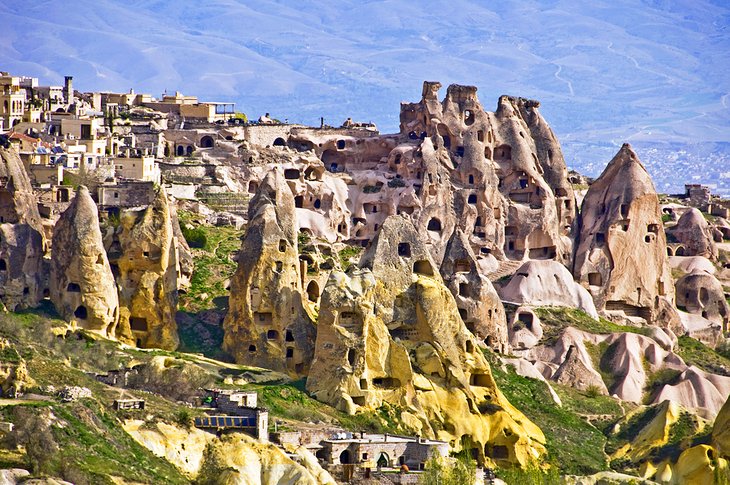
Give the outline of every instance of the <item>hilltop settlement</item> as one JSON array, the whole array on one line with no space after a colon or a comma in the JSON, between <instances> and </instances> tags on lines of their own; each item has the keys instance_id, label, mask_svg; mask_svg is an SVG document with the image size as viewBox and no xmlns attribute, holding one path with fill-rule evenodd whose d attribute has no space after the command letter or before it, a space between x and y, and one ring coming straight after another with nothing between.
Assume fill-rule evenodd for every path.
<instances>
[{"instance_id":1,"label":"hilltop settlement","mask_svg":"<svg viewBox=\"0 0 730 485\"><path fill-rule=\"evenodd\" d=\"M253 484L534 483L727 483L730 474L730 204L700 185L687 185L683 194L658 194L636 151L624 143L595 180L568 170L559 142L533 100L501 95L493 112L483 108L474 86L450 85L425 81L420 101L400 105L400 132L382 135L374 125L346 119L340 126L284 124L268 113L251 120L231 103L202 102L196 96L77 91L69 75L62 86L43 86L37 78L0 74L0 348L0 483L185 483Z\"/></svg>"}]
</instances>

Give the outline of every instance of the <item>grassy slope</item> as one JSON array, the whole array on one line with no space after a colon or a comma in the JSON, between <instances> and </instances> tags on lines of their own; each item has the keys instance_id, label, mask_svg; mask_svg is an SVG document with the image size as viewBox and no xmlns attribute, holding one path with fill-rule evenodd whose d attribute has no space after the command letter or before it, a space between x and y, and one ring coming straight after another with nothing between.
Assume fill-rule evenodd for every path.
<instances>
[{"instance_id":1,"label":"grassy slope","mask_svg":"<svg viewBox=\"0 0 730 485\"><path fill-rule=\"evenodd\" d=\"M49 332L52 325L62 323L51 314L41 311L19 314L0 315L0 336L9 339L26 361L29 372L37 386L30 391L40 392L51 385L57 388L67 385L86 387L93 391L93 397L66 404L53 399L45 402L28 404L49 410L53 415L51 431L58 448L46 461L44 467L46 473L55 476L72 478L76 483L111 483L110 476L122 477L129 481L152 483L190 483L177 469L164 459L157 457L133 440L121 427L121 419L130 416L130 411L116 412L111 410L112 400L119 397L120 391L101 384L83 371L101 371L132 359L118 351L115 345L109 342L88 340L81 335L75 334L64 339L55 337ZM125 394L142 396L157 415L172 419L180 407L157 396L135 392ZM0 454L0 461L15 466L23 466L23 459L6 451ZM12 422L16 416L15 409L0 407L0 417ZM137 411L139 419L145 411Z\"/></svg>"},{"instance_id":2,"label":"grassy slope","mask_svg":"<svg viewBox=\"0 0 730 485\"><path fill-rule=\"evenodd\" d=\"M244 231L228 227L214 227L198 224L195 230L197 234L201 234L205 241L204 248L191 248L194 259L195 269L188 292L180 295L179 310L177 318L181 343L179 350L185 352L198 352L216 358L226 358L220 349L223 338L223 331L220 324L228 308L228 292L224 283L231 278L237 267L234 257L241 247L241 237ZM194 219L192 214L181 211L179 215L182 226Z\"/></svg>"}]
</instances>

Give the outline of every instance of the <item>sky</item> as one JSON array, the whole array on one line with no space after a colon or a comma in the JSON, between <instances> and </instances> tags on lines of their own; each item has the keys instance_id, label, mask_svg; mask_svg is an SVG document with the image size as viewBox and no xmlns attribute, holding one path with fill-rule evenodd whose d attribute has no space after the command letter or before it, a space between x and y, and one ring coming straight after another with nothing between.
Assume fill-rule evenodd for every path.
<instances>
[{"instance_id":1,"label":"sky","mask_svg":"<svg viewBox=\"0 0 730 485\"><path fill-rule=\"evenodd\" d=\"M725 168L730 186L730 166L724 167L730 141L730 5L726 0L589 1L581 2L559 0L478 2L460 0L409 2L404 0L362 1L227 0L199 1L126 0L24 1L0 0L0 70L39 77L42 84L62 84L64 74L72 74L77 90L142 91L156 96L177 90L210 101L232 101L252 118L267 112L282 120L318 125L320 115L335 126L351 115L355 120L375 122L384 133L398 131L399 102L419 100L423 80L475 85L484 108L494 110L499 95L508 94L540 100L541 110L563 144L569 164L595 175L624 141L649 149L657 160L650 163L658 181L674 170L689 178L709 153L718 156L719 172L706 175L719 179ZM678 162L674 154L683 149L689 154Z\"/></svg>"}]
</instances>

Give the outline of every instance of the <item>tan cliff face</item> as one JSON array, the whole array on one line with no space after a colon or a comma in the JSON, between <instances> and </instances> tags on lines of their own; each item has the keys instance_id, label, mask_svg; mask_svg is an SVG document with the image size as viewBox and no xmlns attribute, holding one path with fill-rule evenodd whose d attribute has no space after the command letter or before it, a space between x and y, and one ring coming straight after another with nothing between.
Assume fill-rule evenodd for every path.
<instances>
[{"instance_id":1,"label":"tan cliff face","mask_svg":"<svg viewBox=\"0 0 730 485\"><path fill-rule=\"evenodd\" d=\"M582 284L588 288L599 311L619 311L629 316L639 316L652 323L661 321L662 326L676 326L678 317L672 309L674 289L666 253L666 238L662 223L658 198L650 177L630 146L626 143L611 161L601 175L590 187L583 201L574 264L574 277Z\"/></svg>"},{"instance_id":2,"label":"tan cliff face","mask_svg":"<svg viewBox=\"0 0 730 485\"><path fill-rule=\"evenodd\" d=\"M177 292L180 267L178 263L178 251L169 203L164 189L159 189L152 203L146 208L139 210L129 210L121 212L119 225L107 239L107 250L119 291L120 316L117 334L122 341L142 347L156 347L166 349L175 349L179 341L175 316L177 308Z\"/></svg>"},{"instance_id":3,"label":"tan cliff face","mask_svg":"<svg viewBox=\"0 0 730 485\"><path fill-rule=\"evenodd\" d=\"M483 239L485 243L476 245L475 252L483 248L498 255L505 254L510 259L555 259L567 264L571 257L570 227L575 219L574 197L567 179L567 170L556 139L537 110L538 102L501 96L496 113L484 111L477 98L475 86L451 85L443 102L439 103L436 97L440 83L425 83L422 102L401 105L401 132L414 139L435 139L436 148L447 151L451 167L462 173L454 185L457 191L462 186L477 189L486 182L486 193L467 193L467 204L475 205L480 224L461 219L462 229ZM497 222L497 236L490 235L493 221ZM493 194L496 189L505 202L501 203Z\"/></svg>"},{"instance_id":4,"label":"tan cliff face","mask_svg":"<svg viewBox=\"0 0 730 485\"><path fill-rule=\"evenodd\" d=\"M447 441L458 450L469 439L475 455L481 460L525 464L540 457L544 452L544 436L538 428L507 402L494 383L489 366L479 348L477 341L461 320L454 298L445 286L423 241L412 224L404 218L395 216L386 220L378 235L361 259L359 270L349 273L333 272L323 294L320 311L314 359L306 387L318 399L349 413L378 408L384 404L400 407L402 427L410 432Z\"/></svg>"},{"instance_id":5,"label":"tan cliff face","mask_svg":"<svg viewBox=\"0 0 730 485\"><path fill-rule=\"evenodd\" d=\"M119 317L119 304L115 282L103 243L99 224L97 208L86 187L81 186L66 211L62 213L54 228L50 278L50 298L57 310L64 319L82 328L96 332L107 338L116 339L116 327Z\"/></svg>"},{"instance_id":6,"label":"tan cliff face","mask_svg":"<svg viewBox=\"0 0 730 485\"><path fill-rule=\"evenodd\" d=\"M249 223L238 258L238 267L231 281L231 295L229 301L229 310L224 321L224 349L235 357L237 362L265 367L295 375L306 375L311 362L315 331L314 323L307 312L312 310L303 295L298 247L297 226L294 199L282 172L277 169L267 175L249 206Z\"/></svg>"},{"instance_id":7,"label":"tan cliff face","mask_svg":"<svg viewBox=\"0 0 730 485\"><path fill-rule=\"evenodd\" d=\"M47 247L35 196L32 190L29 178L16 151L0 147L0 300L8 310L17 310L36 306L47 294L48 267L43 258Z\"/></svg>"}]
</instances>

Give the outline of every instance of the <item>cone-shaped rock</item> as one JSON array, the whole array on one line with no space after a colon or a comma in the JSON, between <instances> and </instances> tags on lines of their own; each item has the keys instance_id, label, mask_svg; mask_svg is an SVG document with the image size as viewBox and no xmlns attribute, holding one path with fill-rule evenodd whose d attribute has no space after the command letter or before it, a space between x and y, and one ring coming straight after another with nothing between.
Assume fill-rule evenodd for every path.
<instances>
[{"instance_id":1,"label":"cone-shaped rock","mask_svg":"<svg viewBox=\"0 0 730 485\"><path fill-rule=\"evenodd\" d=\"M224 349L233 355L237 362L260 366L296 375L305 375L311 362L315 333L314 325L303 305L302 284L298 254L297 227L294 199L281 170L274 170L265 177L249 205L249 222L238 259L238 267L232 279L228 313L224 321Z\"/></svg>"},{"instance_id":2,"label":"cone-shaped rock","mask_svg":"<svg viewBox=\"0 0 730 485\"><path fill-rule=\"evenodd\" d=\"M456 302L434 267L426 244L410 221L401 216L392 216L385 220L371 246L361 259L361 269L348 273L332 272L323 294L318 322L315 356L306 386L317 398L349 413L388 407L399 410L403 431L452 442L457 449L469 442L473 456L487 463L527 463L539 458L545 450L542 431L510 404L496 386L490 368L472 333L468 331L459 315Z\"/></svg>"},{"instance_id":3,"label":"cone-shaped rock","mask_svg":"<svg viewBox=\"0 0 730 485\"><path fill-rule=\"evenodd\" d=\"M8 310L14 310L36 306L43 297L47 289L48 266L43 260L46 244L36 199L33 193L29 178L16 151L0 147L0 300Z\"/></svg>"},{"instance_id":4,"label":"cone-shaped rock","mask_svg":"<svg viewBox=\"0 0 730 485\"><path fill-rule=\"evenodd\" d=\"M492 349L502 352L507 351L507 332L506 317L503 305L498 295L489 279L479 273L476 258L463 231L457 229L453 234L447 245L444 260L440 269L446 285L456 300L459 313L467 328Z\"/></svg>"},{"instance_id":5,"label":"cone-shaped rock","mask_svg":"<svg viewBox=\"0 0 730 485\"><path fill-rule=\"evenodd\" d=\"M54 228L50 277L50 298L59 313L68 321L109 338L116 338L116 326L119 315L119 306L117 290L102 239L98 218L98 210L86 187L81 186L70 205L61 215Z\"/></svg>"},{"instance_id":6,"label":"cone-shaped rock","mask_svg":"<svg viewBox=\"0 0 730 485\"><path fill-rule=\"evenodd\" d=\"M126 210L120 216L120 224L114 233L109 251L113 271L118 275L117 282L119 290L120 316L118 335L129 342L141 347L154 347L174 350L179 342L175 318L177 299L178 252L169 203L164 189L160 188L149 206L140 210Z\"/></svg>"},{"instance_id":7,"label":"cone-shaped rock","mask_svg":"<svg viewBox=\"0 0 730 485\"><path fill-rule=\"evenodd\" d=\"M677 325L678 317L671 310L674 288L666 253L666 238L662 223L658 197L650 177L629 144L624 144L597 180L590 186L582 205L574 268L574 275L590 292L599 311L622 312L627 316L639 316L650 322L662 320L663 325Z\"/></svg>"}]
</instances>

